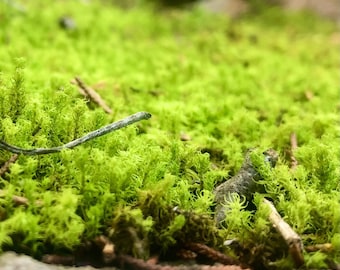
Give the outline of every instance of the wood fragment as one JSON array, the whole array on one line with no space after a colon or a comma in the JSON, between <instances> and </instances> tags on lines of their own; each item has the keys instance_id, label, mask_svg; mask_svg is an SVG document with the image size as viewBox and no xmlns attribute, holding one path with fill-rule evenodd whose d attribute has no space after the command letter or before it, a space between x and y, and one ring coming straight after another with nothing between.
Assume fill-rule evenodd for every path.
<instances>
[{"instance_id":1,"label":"wood fragment","mask_svg":"<svg viewBox=\"0 0 340 270\"><path fill-rule=\"evenodd\" d=\"M21 205L28 206L29 202L27 198L19 196L13 195L12 198L13 203L19 206ZM5 197L7 196L7 192L3 190L0 190L0 197Z\"/></svg>"},{"instance_id":2,"label":"wood fragment","mask_svg":"<svg viewBox=\"0 0 340 270\"><path fill-rule=\"evenodd\" d=\"M330 252L334 250L333 245L330 243L324 243L322 244L317 244L309 246L306 246L305 249L307 252L314 252L318 251L325 252Z\"/></svg>"},{"instance_id":3,"label":"wood fragment","mask_svg":"<svg viewBox=\"0 0 340 270\"><path fill-rule=\"evenodd\" d=\"M189 243L185 245L186 248L200 255L202 255L216 262L226 265L241 265L241 264L238 260L233 258L214 249L207 246L207 245L199 243ZM245 267L247 266L242 266Z\"/></svg>"},{"instance_id":4,"label":"wood fragment","mask_svg":"<svg viewBox=\"0 0 340 270\"><path fill-rule=\"evenodd\" d=\"M75 83L78 87L79 92L83 95L88 98L95 103L101 107L102 107L105 112L109 114L112 114L112 110L105 102L99 94L92 88L86 85L80 78L76 76L72 82L76 82Z\"/></svg>"},{"instance_id":5,"label":"wood fragment","mask_svg":"<svg viewBox=\"0 0 340 270\"><path fill-rule=\"evenodd\" d=\"M263 203L267 205L269 205L268 206L270 210L269 219L276 231L282 236L284 240L287 244L289 249L289 252L293 259L296 267L298 268L304 264L303 250L303 246L302 241L299 235L291 228L289 224L284 221L277 211L274 205L269 201L267 199L263 199Z\"/></svg>"},{"instance_id":6,"label":"wood fragment","mask_svg":"<svg viewBox=\"0 0 340 270\"><path fill-rule=\"evenodd\" d=\"M29 200L26 198L21 196L13 195L12 194L12 199L13 203L17 206L28 206L29 204ZM0 197L6 197L8 193L5 191L4 190L0 190ZM35 203L35 205L40 206L43 204L42 201L38 200Z\"/></svg>"},{"instance_id":7,"label":"wood fragment","mask_svg":"<svg viewBox=\"0 0 340 270\"><path fill-rule=\"evenodd\" d=\"M8 159L10 160L6 161L0 169L0 177L4 175L9 169L10 165L13 163L15 163L19 156L18 154L14 154Z\"/></svg>"},{"instance_id":8,"label":"wood fragment","mask_svg":"<svg viewBox=\"0 0 340 270\"><path fill-rule=\"evenodd\" d=\"M296 133L292 132L290 136L290 141L291 147L290 152L291 166L291 170L295 170L298 164L298 162L294 155L295 150L298 148L297 138Z\"/></svg>"}]
</instances>

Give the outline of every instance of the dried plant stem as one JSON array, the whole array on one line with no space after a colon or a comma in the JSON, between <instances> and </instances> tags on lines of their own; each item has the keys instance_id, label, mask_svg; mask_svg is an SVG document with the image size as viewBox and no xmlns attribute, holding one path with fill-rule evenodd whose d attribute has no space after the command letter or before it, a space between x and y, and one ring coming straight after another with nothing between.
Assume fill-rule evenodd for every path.
<instances>
[{"instance_id":1,"label":"dried plant stem","mask_svg":"<svg viewBox=\"0 0 340 270\"><path fill-rule=\"evenodd\" d=\"M13 195L12 196L12 200L15 205L19 206L23 205L24 206L28 206L29 204L29 200L26 198L21 196ZM5 191L4 190L0 190L0 197L6 197L8 193ZM34 202L35 205L40 206L43 204L42 201L38 200Z\"/></svg>"},{"instance_id":2,"label":"dried plant stem","mask_svg":"<svg viewBox=\"0 0 340 270\"><path fill-rule=\"evenodd\" d=\"M12 197L12 201L17 205L21 205L28 206L29 202L27 198L19 196L13 195ZM0 197L5 197L7 196L7 192L3 190L0 190Z\"/></svg>"},{"instance_id":3,"label":"dried plant stem","mask_svg":"<svg viewBox=\"0 0 340 270\"><path fill-rule=\"evenodd\" d=\"M0 176L4 175L9 169L10 165L16 161L18 159L19 155L18 154L14 154L8 159L10 160L6 161L0 169Z\"/></svg>"},{"instance_id":4,"label":"dried plant stem","mask_svg":"<svg viewBox=\"0 0 340 270\"><path fill-rule=\"evenodd\" d=\"M138 112L119 121L112 123L101 128L97 130L91 132L82 137L61 146L49 148L24 149L8 144L4 141L0 141L0 148L16 154L31 155L38 155L54 153L62 151L64 149L70 149L95 138L125 127L139 121L149 119L151 116L151 114L147 112Z\"/></svg>"},{"instance_id":5,"label":"dried plant stem","mask_svg":"<svg viewBox=\"0 0 340 270\"><path fill-rule=\"evenodd\" d=\"M289 224L284 221L277 211L274 205L269 201L265 199L263 199L263 203L269 206L270 210L269 219L273 226L276 230L283 238L287 244L289 249L289 251L295 263L295 266L298 268L304 264L304 259L302 251L303 251L303 246L302 241L299 235L291 228Z\"/></svg>"},{"instance_id":6,"label":"dried plant stem","mask_svg":"<svg viewBox=\"0 0 340 270\"><path fill-rule=\"evenodd\" d=\"M101 97L95 90L90 87L86 86L86 85L79 77L75 77L74 83L75 82L79 88L80 93L86 97L88 97L94 102L104 109L105 112L109 114L112 114L112 110L111 109L105 102Z\"/></svg>"},{"instance_id":7,"label":"dried plant stem","mask_svg":"<svg viewBox=\"0 0 340 270\"><path fill-rule=\"evenodd\" d=\"M332 252L334 249L333 245L330 243L324 243L322 244L317 244L309 246L306 246L305 249L307 252L315 252L317 251L326 252L324 253L328 252Z\"/></svg>"}]
</instances>

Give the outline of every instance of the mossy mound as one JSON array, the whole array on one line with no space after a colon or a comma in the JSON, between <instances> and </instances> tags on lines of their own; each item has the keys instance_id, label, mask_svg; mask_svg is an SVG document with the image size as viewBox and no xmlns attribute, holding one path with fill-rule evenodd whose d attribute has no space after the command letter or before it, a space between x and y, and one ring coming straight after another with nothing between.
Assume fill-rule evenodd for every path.
<instances>
[{"instance_id":1,"label":"mossy mound","mask_svg":"<svg viewBox=\"0 0 340 270\"><path fill-rule=\"evenodd\" d=\"M144 258L157 251L164 254L170 249L188 242L199 242L232 254L255 267L293 267L282 241L268 221L268 210L260 204L262 196L270 197L280 213L302 238L305 246L332 243L332 250L304 253L306 266L312 268L327 268L326 262L340 262L339 145L338 43L335 24L319 20L307 14L290 15L275 9L234 21L198 10L156 11L142 4L128 10L123 10L107 2L67 1L49 1L11 5L12 1L0 1L0 32L0 139L23 148L53 147L64 144L100 127L138 111L147 111L154 115L151 119L84 144L74 149L43 156L20 156L0 178L0 249L24 252L38 258L47 253L72 253L84 243L105 234L116 244L117 252ZM250 147L273 148L281 155L276 168L270 171L263 169L263 193L255 194L252 210L241 197L233 203L223 228L218 228L214 221L214 187L238 172L246 151ZM77 75L96 89L113 111L111 115L78 94L77 87L69 82ZM290 136L293 132L297 135L298 147L294 154L299 165L292 171L290 167ZM11 153L0 150L0 166L10 159ZM28 201L20 206L13 204L13 195L25 197ZM240 246L223 246L223 241L236 238ZM71 27L60 26L60 19L66 17L74 23Z\"/></svg>"}]
</instances>

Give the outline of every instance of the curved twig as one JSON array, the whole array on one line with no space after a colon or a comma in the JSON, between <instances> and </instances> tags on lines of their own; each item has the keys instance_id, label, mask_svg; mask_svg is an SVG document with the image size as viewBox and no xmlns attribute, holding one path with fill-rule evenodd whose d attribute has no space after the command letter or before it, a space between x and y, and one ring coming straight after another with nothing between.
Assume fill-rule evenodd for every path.
<instances>
[{"instance_id":1,"label":"curved twig","mask_svg":"<svg viewBox=\"0 0 340 270\"><path fill-rule=\"evenodd\" d=\"M123 119L105 126L97 130L91 132L80 138L79 138L61 146L49 148L24 149L9 144L3 141L0 141L0 148L16 154L31 155L38 155L54 153L62 151L64 149L70 149L95 138L99 137L111 132L122 128L132 124L139 121L149 119L151 116L151 114L147 112L138 112Z\"/></svg>"}]
</instances>

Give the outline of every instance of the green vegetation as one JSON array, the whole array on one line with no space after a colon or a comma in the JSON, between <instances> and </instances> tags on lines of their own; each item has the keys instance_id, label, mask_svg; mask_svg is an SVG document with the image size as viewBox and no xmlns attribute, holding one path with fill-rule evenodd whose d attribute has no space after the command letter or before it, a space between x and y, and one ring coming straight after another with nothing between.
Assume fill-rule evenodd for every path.
<instances>
[{"instance_id":1,"label":"green vegetation","mask_svg":"<svg viewBox=\"0 0 340 270\"><path fill-rule=\"evenodd\" d=\"M333 249L325 254L320 251L303 254L309 268L324 268L327 261L340 262L340 185L339 138L338 47L333 36L337 26L306 14L290 15L275 9L234 21L198 10L186 11L157 11L143 5L124 10L107 3L72 1L54 1L26 2L23 11L5 1L0 1L0 139L23 148L50 147L61 145L109 123L138 111L147 111L154 115L151 119L86 143L74 149L43 156L21 156L0 179L0 187L5 193L0 199L0 249L24 252L38 258L46 253L66 253L74 251L82 243L103 234L113 239L117 251L144 258L156 250L165 251L184 242L201 242L239 257L237 248L222 246L226 239L237 239L246 252L241 259L256 266L292 267L292 262L280 237L268 221L268 210L260 203L263 196L271 198L280 213L302 238L305 246L331 242ZM239 171L246 149L257 146L261 151L254 157L262 176L263 193L255 195L252 210L241 197L236 199L227 215L225 227L218 229L214 222L214 187ZM95 88L114 112L110 115L78 94L77 87L69 82L77 75ZM261 164L260 152L268 148L274 148L281 156L276 168L272 170ZM294 171L290 169L290 135L296 133L299 147L294 153L299 164ZM75 21L75 28L63 29L57 21L67 15ZM16 206L12 201L12 195L28 198L29 206ZM0 167L11 157L11 153L0 150ZM183 135L192 138L187 141L180 140ZM144 249L137 248L136 240Z\"/></svg>"}]
</instances>

